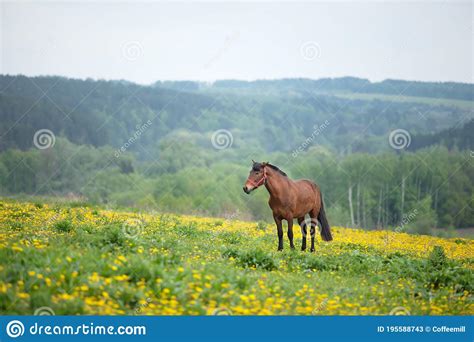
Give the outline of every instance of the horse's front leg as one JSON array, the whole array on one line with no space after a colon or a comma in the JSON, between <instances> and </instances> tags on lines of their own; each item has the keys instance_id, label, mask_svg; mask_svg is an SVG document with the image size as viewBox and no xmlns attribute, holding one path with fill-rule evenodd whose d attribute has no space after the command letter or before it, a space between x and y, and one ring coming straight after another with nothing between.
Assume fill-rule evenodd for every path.
<instances>
[{"instance_id":1,"label":"horse's front leg","mask_svg":"<svg viewBox=\"0 0 474 342\"><path fill-rule=\"evenodd\" d=\"M277 227L278 239L278 251L284 250L283 249L283 236L282 221L280 217L274 216L274 219Z\"/></svg>"},{"instance_id":2,"label":"horse's front leg","mask_svg":"<svg viewBox=\"0 0 474 342\"><path fill-rule=\"evenodd\" d=\"M290 219L287 219L288 224L288 228L287 235L290 243L290 247L291 249L295 249L294 243L293 240L293 218L288 218Z\"/></svg>"}]
</instances>

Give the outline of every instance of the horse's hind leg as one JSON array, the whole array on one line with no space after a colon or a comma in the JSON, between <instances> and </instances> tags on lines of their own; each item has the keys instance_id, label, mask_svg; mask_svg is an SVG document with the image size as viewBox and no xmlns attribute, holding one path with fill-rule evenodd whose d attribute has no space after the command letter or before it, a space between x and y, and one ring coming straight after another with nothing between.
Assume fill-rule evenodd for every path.
<instances>
[{"instance_id":1,"label":"horse's hind leg","mask_svg":"<svg viewBox=\"0 0 474 342\"><path fill-rule=\"evenodd\" d=\"M303 217L297 219L298 221L299 226L300 224L302 235L302 243L301 250L304 251L306 250L306 240L307 233L306 224Z\"/></svg>"},{"instance_id":2,"label":"horse's hind leg","mask_svg":"<svg viewBox=\"0 0 474 342\"><path fill-rule=\"evenodd\" d=\"M293 249L295 248L293 240L293 218L291 218L287 220L288 224L288 228L287 235L290 242L290 248Z\"/></svg>"}]
</instances>

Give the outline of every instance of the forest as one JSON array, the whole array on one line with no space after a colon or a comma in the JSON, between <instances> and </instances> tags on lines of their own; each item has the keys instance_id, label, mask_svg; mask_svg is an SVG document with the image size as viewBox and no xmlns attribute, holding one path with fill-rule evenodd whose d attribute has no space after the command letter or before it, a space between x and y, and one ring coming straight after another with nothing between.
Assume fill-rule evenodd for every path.
<instances>
[{"instance_id":1,"label":"forest","mask_svg":"<svg viewBox=\"0 0 474 342\"><path fill-rule=\"evenodd\" d=\"M474 123L474 86L470 84L418 82L391 80L376 83L352 77L316 80L302 79L267 80L249 82L230 80L211 83L162 81L146 86L123 81L83 80L54 77L32 77L2 75L0 81L0 194L7 197L36 196L73 199L85 203L180 213L195 214L252 220L271 221L264 188L247 197L241 190L253 160L268 161L284 170L292 178L313 179L321 188L331 224L368 229L384 228L426 234L440 234L440 227L446 235L474 226L474 144L472 135ZM49 132L46 149L37 138L41 129Z\"/></svg>"}]
</instances>

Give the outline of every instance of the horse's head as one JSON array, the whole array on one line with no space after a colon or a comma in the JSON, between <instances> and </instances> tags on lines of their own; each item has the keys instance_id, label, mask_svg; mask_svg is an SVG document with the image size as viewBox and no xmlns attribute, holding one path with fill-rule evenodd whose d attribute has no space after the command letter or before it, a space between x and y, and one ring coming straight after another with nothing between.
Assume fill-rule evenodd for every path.
<instances>
[{"instance_id":1,"label":"horse's head","mask_svg":"<svg viewBox=\"0 0 474 342\"><path fill-rule=\"evenodd\" d=\"M261 162L263 163L256 162L252 160L253 164L251 169L247 180L243 188L243 191L248 194L252 191L256 189L260 186L265 183L266 179L266 167L268 164L268 162Z\"/></svg>"}]
</instances>

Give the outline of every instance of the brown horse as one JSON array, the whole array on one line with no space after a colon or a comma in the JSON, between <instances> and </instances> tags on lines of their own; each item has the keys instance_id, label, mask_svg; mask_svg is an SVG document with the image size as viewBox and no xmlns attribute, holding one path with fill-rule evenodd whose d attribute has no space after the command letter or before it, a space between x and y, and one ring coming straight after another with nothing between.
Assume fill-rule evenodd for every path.
<instances>
[{"instance_id":1,"label":"brown horse","mask_svg":"<svg viewBox=\"0 0 474 342\"><path fill-rule=\"evenodd\" d=\"M277 167L267 162L260 163L253 161L253 165L248 178L243 188L244 192L248 194L264 184L270 194L269 205L273 212L273 216L277 227L278 237L278 250L283 250L283 235L282 220L288 221L288 230L287 234L290 242L290 247L294 250L293 235L293 219L297 219L302 231L302 252L306 249L307 224L304 219L307 213L311 218L310 228L311 240L311 252L314 252L315 230L318 220L321 225L321 236L324 241L331 241L332 237L329 224L325 214L321 193L319 188L314 182L307 180L298 180L294 181L287 177L287 175Z\"/></svg>"}]
</instances>

